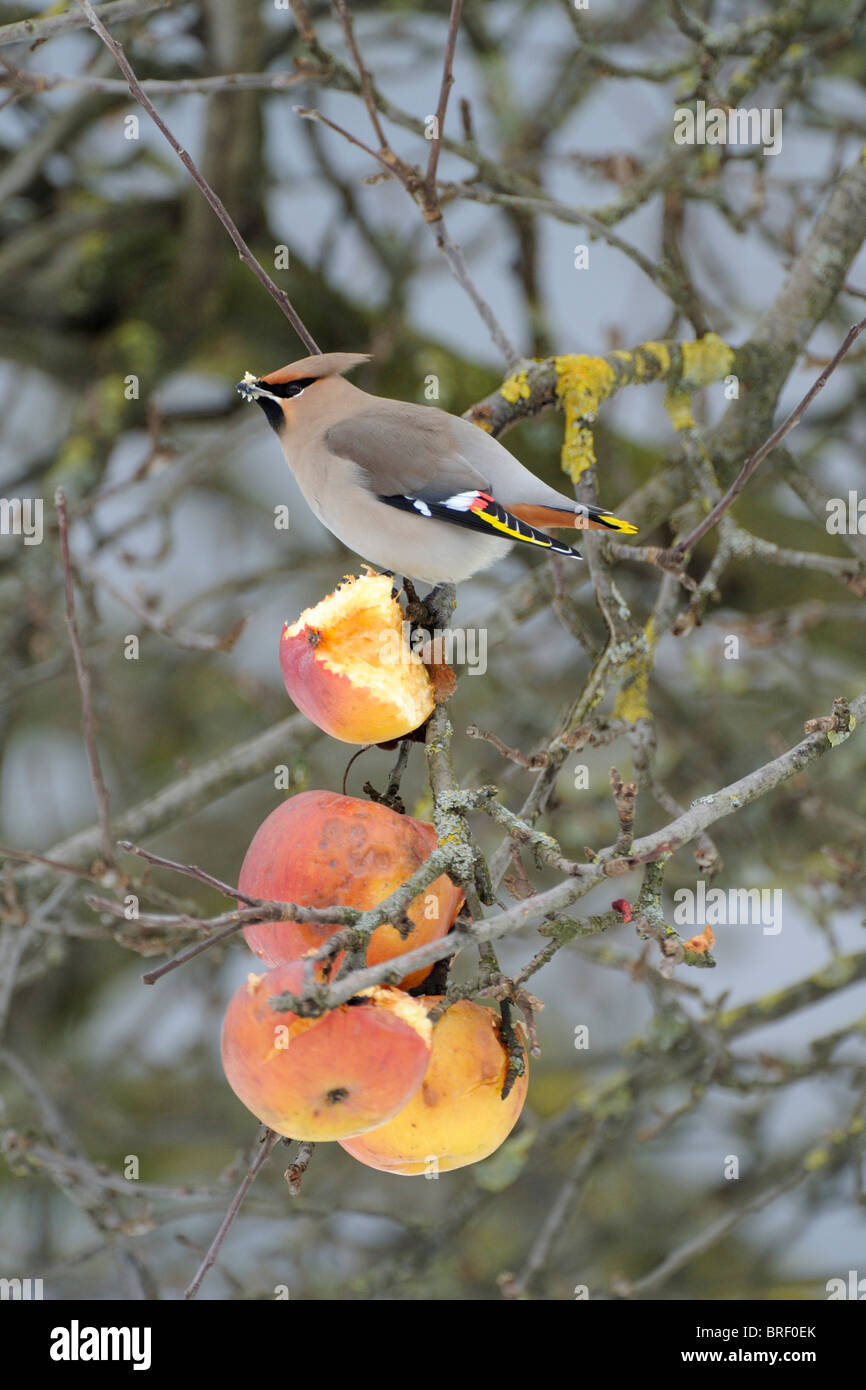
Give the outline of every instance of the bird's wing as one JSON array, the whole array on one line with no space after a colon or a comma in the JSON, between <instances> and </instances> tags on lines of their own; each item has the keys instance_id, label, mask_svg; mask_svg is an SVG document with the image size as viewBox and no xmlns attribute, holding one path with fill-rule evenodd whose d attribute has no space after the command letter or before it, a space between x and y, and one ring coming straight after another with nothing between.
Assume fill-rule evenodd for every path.
<instances>
[{"instance_id":1,"label":"bird's wing","mask_svg":"<svg viewBox=\"0 0 866 1390\"><path fill-rule=\"evenodd\" d=\"M390 402L346 418L329 428L323 440L331 452L355 462L366 476L368 488L386 505L477 531L579 557L579 552L559 542L509 511L495 500L490 479L470 462L452 430L453 419L443 412L402 402Z\"/></svg>"},{"instance_id":2,"label":"bird's wing","mask_svg":"<svg viewBox=\"0 0 866 1390\"><path fill-rule=\"evenodd\" d=\"M349 416L329 427L324 442L332 452L353 460L368 476L370 489L379 496L407 491L441 499L476 486L491 491L491 479L488 473L480 471L470 460L465 449L456 445L450 427L451 417L438 410L409 403L387 401Z\"/></svg>"}]
</instances>

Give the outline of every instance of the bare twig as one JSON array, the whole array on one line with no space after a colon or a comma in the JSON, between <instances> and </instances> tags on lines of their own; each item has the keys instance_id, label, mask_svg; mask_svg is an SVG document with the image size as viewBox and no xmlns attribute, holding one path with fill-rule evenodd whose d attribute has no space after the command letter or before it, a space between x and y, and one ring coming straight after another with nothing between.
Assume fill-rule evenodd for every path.
<instances>
[{"instance_id":1,"label":"bare twig","mask_svg":"<svg viewBox=\"0 0 866 1390\"><path fill-rule=\"evenodd\" d=\"M756 451L747 459L733 484L692 532L669 550L668 557L674 561L679 561L718 521L729 509L740 494L758 466L800 421L805 412L866 327L866 317L851 327L839 348L827 365L799 403Z\"/></svg>"},{"instance_id":2,"label":"bare twig","mask_svg":"<svg viewBox=\"0 0 866 1390\"><path fill-rule=\"evenodd\" d=\"M624 783L617 769L610 768L610 781L620 826L618 835L614 848L614 855L626 856L630 854L633 842L633 827L636 801L638 788L635 782Z\"/></svg>"},{"instance_id":3,"label":"bare twig","mask_svg":"<svg viewBox=\"0 0 866 1390\"><path fill-rule=\"evenodd\" d=\"M0 846L0 859L7 858L18 860L28 863L39 864L62 874L67 874L85 879L91 879L96 877L89 871L34 852Z\"/></svg>"},{"instance_id":4,"label":"bare twig","mask_svg":"<svg viewBox=\"0 0 866 1390\"><path fill-rule=\"evenodd\" d=\"M667 265L656 263L639 248L618 235L614 230L585 209L564 203L550 197L511 193L490 189L471 182L443 182L439 188L439 193L489 206L499 205L516 212L521 212L535 216L547 215L567 224L585 227L590 234L601 239L630 259L653 284L690 318L694 308L688 295L678 283Z\"/></svg>"},{"instance_id":5,"label":"bare twig","mask_svg":"<svg viewBox=\"0 0 866 1390\"><path fill-rule=\"evenodd\" d=\"M302 1180L311 1160L315 1147L315 1142L306 1141L300 1144L298 1152L294 1160L285 1171L284 1176L290 1192L293 1197L300 1195Z\"/></svg>"},{"instance_id":6,"label":"bare twig","mask_svg":"<svg viewBox=\"0 0 866 1390\"><path fill-rule=\"evenodd\" d=\"M561 1186L532 1245L523 1268L518 1276L501 1275L498 1282L504 1298L512 1300L522 1297L537 1272L542 1269L557 1238L561 1233L564 1225L578 1203L602 1146L602 1138L609 1126L600 1126L581 1149L570 1174Z\"/></svg>"},{"instance_id":7,"label":"bare twig","mask_svg":"<svg viewBox=\"0 0 866 1390\"><path fill-rule=\"evenodd\" d=\"M195 943L191 946L160 966L142 975L142 983L149 985L154 984L165 975L172 972L191 959L213 946L233 935L245 925L244 921L239 920L230 924L220 931L202 941Z\"/></svg>"},{"instance_id":8,"label":"bare twig","mask_svg":"<svg viewBox=\"0 0 866 1390\"><path fill-rule=\"evenodd\" d=\"M0 47L25 42L31 44L42 42L56 34L87 27L88 19L74 12L67 12L33 19L25 19L0 27ZM173 0L111 0L111 2L98 7L96 13L101 19L114 22L168 8Z\"/></svg>"},{"instance_id":9,"label":"bare twig","mask_svg":"<svg viewBox=\"0 0 866 1390\"><path fill-rule=\"evenodd\" d=\"M208 884L227 896L242 900L246 906L210 919L199 919L187 914L138 914L134 920L143 927L161 928L183 926L206 931L210 934L142 977L145 984L151 984L248 924L290 920L334 928L333 934L318 950L314 960L325 959L343 946L358 948L386 920L398 926L405 907L449 866L445 850L436 849L406 881L376 907L366 910L344 905L316 907L253 898L193 865L183 864L142 850L126 840L120 847L158 866L171 869ZM88 900L90 907L119 917L127 917L124 904L92 896ZM341 925L348 930L346 936L337 929Z\"/></svg>"},{"instance_id":10,"label":"bare twig","mask_svg":"<svg viewBox=\"0 0 866 1390\"><path fill-rule=\"evenodd\" d=\"M444 57L442 78L435 120L436 124L427 167L426 180L427 195L431 202L436 201L436 179L442 140L442 134L450 91L453 84L453 61L457 38L463 7L463 0L452 0Z\"/></svg>"},{"instance_id":11,"label":"bare twig","mask_svg":"<svg viewBox=\"0 0 866 1390\"><path fill-rule=\"evenodd\" d=\"M310 81L307 73L282 71L262 73L226 73L205 77L195 77L172 79L141 79L139 84L143 92L159 96L170 96L245 91L279 92ZM122 79L102 77L89 74L41 74L22 69L14 69L0 76L0 86L8 86L36 94L58 89L76 89L113 95L129 93L128 83ZM81 26L87 25L82 15Z\"/></svg>"},{"instance_id":12,"label":"bare twig","mask_svg":"<svg viewBox=\"0 0 866 1390\"><path fill-rule=\"evenodd\" d=\"M207 920L188 914L137 913L134 919L129 919L124 904L92 894L84 901L95 911L109 914L120 919L131 920L140 927L161 930L186 927L192 930L208 932L207 936L142 976L143 984L152 984L198 955L223 941L247 925L285 921L311 922L317 925L336 928L339 923L352 924L363 915L359 909L335 906L331 908L307 908L296 904L267 901L223 913ZM333 949L330 939L320 950Z\"/></svg>"},{"instance_id":13,"label":"bare twig","mask_svg":"<svg viewBox=\"0 0 866 1390\"><path fill-rule=\"evenodd\" d=\"M473 302L492 340L502 356L509 371L514 370L521 360L521 355L502 328L490 306L478 290L470 274L461 247L450 238L441 215L432 221L435 239L455 278Z\"/></svg>"},{"instance_id":14,"label":"bare twig","mask_svg":"<svg viewBox=\"0 0 866 1390\"><path fill-rule=\"evenodd\" d=\"M114 864L113 846L110 825L107 789L104 780L96 747L90 676L83 654L75 613L74 580L68 542L68 520L66 498L59 488L55 494L62 565L64 573L66 621L74 657L77 678L81 697L83 734L93 788L96 800L103 856L106 866Z\"/></svg>"},{"instance_id":15,"label":"bare twig","mask_svg":"<svg viewBox=\"0 0 866 1390\"><path fill-rule=\"evenodd\" d=\"M238 1213L246 1195L261 1169L269 1159L273 1150L281 1136L266 1127L257 1136L254 1154L246 1173L207 1252L194 1278L186 1290L184 1296L188 1301L195 1298L206 1275L216 1262L223 1243Z\"/></svg>"},{"instance_id":16,"label":"bare twig","mask_svg":"<svg viewBox=\"0 0 866 1390\"><path fill-rule=\"evenodd\" d=\"M154 613L134 596L115 585L96 565L86 562L79 567L95 588L103 590L132 611L148 629L186 650L208 653L230 651L238 640L248 620L244 616L236 622L221 636L199 633L176 626L174 620L168 616L161 617Z\"/></svg>"},{"instance_id":17,"label":"bare twig","mask_svg":"<svg viewBox=\"0 0 866 1390\"><path fill-rule=\"evenodd\" d=\"M219 879L195 865L181 863L150 852L128 840L117 841L119 848L129 853L133 854L158 867L166 868L196 879L216 889L225 896L239 900L250 906L262 906L262 900L248 896L238 888Z\"/></svg>"},{"instance_id":18,"label":"bare twig","mask_svg":"<svg viewBox=\"0 0 866 1390\"><path fill-rule=\"evenodd\" d=\"M755 1195L708 1225L699 1233L668 1253L649 1273L632 1283L625 1280L614 1281L613 1289L620 1297L631 1298L649 1294L661 1286L688 1263L720 1240L742 1220L759 1211L808 1178L808 1169L803 1165L795 1168L786 1178L771 1183Z\"/></svg>"},{"instance_id":19,"label":"bare twig","mask_svg":"<svg viewBox=\"0 0 866 1390\"><path fill-rule=\"evenodd\" d=\"M625 873L637 866L669 857L673 852L702 834L709 826L770 792L830 750L834 745L824 730L811 734L773 760L736 781L694 801L689 808L664 827L635 841L629 856L616 858L613 845L596 853L591 862L582 864L551 860L553 866L569 875L561 883L498 913L473 922L470 928L412 949L399 957L402 975L464 950L510 935L531 924L559 918L570 905L607 877ZM394 970L393 962L384 962L345 974L326 988L316 987L316 1010L333 1008L363 989L385 982ZM866 693L849 702L849 711L855 723L866 719ZM279 997L279 1007L304 1012L304 1000L287 994Z\"/></svg>"},{"instance_id":20,"label":"bare twig","mask_svg":"<svg viewBox=\"0 0 866 1390\"><path fill-rule=\"evenodd\" d=\"M525 754L519 749L509 746L497 735L491 731L481 729L478 725L468 725L465 731L468 737L488 742L504 757L516 764L526 769L536 769L545 765L548 759L545 752L529 755Z\"/></svg>"},{"instance_id":21,"label":"bare twig","mask_svg":"<svg viewBox=\"0 0 866 1390\"><path fill-rule=\"evenodd\" d=\"M371 77L364 63L355 37L352 17L344 0L332 0L333 6L343 30L360 81L363 98L381 150L385 151L389 148L387 139L382 128L374 98Z\"/></svg>"},{"instance_id":22,"label":"bare twig","mask_svg":"<svg viewBox=\"0 0 866 1390\"><path fill-rule=\"evenodd\" d=\"M298 114L326 125L369 154L399 180L418 206L455 278L472 301L510 372L520 362L521 356L472 279L461 249L448 234L442 214L435 178L448 95L453 79L451 70L463 0L452 0L439 101L439 126L426 177L395 153L388 141L379 119L379 105L369 72L365 65L356 41L350 12L344 0L333 0L333 5L342 26L358 76L362 95L380 147L378 151L372 149L350 132L337 125L318 111L299 107L295 109ZM430 177L430 162L433 170L432 183Z\"/></svg>"},{"instance_id":23,"label":"bare twig","mask_svg":"<svg viewBox=\"0 0 866 1390\"><path fill-rule=\"evenodd\" d=\"M287 318L310 353L318 354L320 349L297 313L285 292L278 287L253 254L222 201L209 185L190 156L160 116L139 82L120 43L108 32L89 0L78 0L87 17L89 25L109 50L126 78L130 93L151 118L183 164L232 240L242 261L249 267Z\"/></svg>"},{"instance_id":24,"label":"bare twig","mask_svg":"<svg viewBox=\"0 0 866 1390\"><path fill-rule=\"evenodd\" d=\"M123 835L136 839L167 827L213 803L215 799L273 769L275 761L289 764L318 734L302 715L294 714L216 756L115 817L115 830ZM98 826L91 826L56 844L47 851L46 857L72 867L88 868L99 853L100 831ZM21 871L21 879L34 889L51 881L50 870L35 863Z\"/></svg>"}]
</instances>

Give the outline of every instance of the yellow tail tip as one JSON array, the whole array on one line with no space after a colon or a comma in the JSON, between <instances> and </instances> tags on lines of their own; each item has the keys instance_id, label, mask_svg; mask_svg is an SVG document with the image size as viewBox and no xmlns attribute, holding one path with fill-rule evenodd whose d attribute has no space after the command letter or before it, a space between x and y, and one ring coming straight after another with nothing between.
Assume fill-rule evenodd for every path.
<instances>
[{"instance_id":1,"label":"yellow tail tip","mask_svg":"<svg viewBox=\"0 0 866 1390\"><path fill-rule=\"evenodd\" d=\"M637 534L639 528L631 523L608 513L604 513L600 518L604 523L612 529L624 534Z\"/></svg>"}]
</instances>

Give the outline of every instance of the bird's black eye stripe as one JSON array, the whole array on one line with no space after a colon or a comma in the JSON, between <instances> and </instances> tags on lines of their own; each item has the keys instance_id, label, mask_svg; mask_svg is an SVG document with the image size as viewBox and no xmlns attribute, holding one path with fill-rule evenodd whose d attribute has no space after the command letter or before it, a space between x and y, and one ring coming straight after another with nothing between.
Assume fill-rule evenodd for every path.
<instances>
[{"instance_id":1,"label":"bird's black eye stripe","mask_svg":"<svg viewBox=\"0 0 866 1390\"><path fill-rule=\"evenodd\" d=\"M269 391L275 396L286 399L292 398L320 379L314 377L294 380L278 384L264 383Z\"/></svg>"}]
</instances>

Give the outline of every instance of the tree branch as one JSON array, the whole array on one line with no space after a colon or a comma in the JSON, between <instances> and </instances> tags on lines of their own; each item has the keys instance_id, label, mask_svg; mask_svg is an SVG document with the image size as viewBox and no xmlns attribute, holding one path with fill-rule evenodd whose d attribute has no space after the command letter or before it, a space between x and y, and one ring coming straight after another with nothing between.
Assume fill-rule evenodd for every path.
<instances>
[{"instance_id":1,"label":"tree branch","mask_svg":"<svg viewBox=\"0 0 866 1390\"><path fill-rule=\"evenodd\" d=\"M131 95L147 113L175 152L234 243L240 258L251 270L292 325L301 341L311 354L318 354L320 349L295 310L289 298L270 277L253 254L222 201L209 185L190 156L159 115L137 78L120 43L108 32L89 0L78 0L86 16L90 27L110 51L125 77Z\"/></svg>"},{"instance_id":2,"label":"tree branch","mask_svg":"<svg viewBox=\"0 0 866 1390\"><path fill-rule=\"evenodd\" d=\"M676 543L666 554L673 563L680 561L732 506L759 465L800 421L810 405L866 327L866 317L849 329L842 343L819 376L801 400L769 437L746 461L734 482L699 525L688 535Z\"/></svg>"},{"instance_id":3,"label":"tree branch","mask_svg":"<svg viewBox=\"0 0 866 1390\"><path fill-rule=\"evenodd\" d=\"M62 565L64 576L66 621L71 643L81 698L83 735L97 808L102 855L107 868L114 864L114 855L110 823L107 791L96 746L90 675L84 659L75 613L74 579L69 549L67 505L64 493L59 488L55 495Z\"/></svg>"}]
</instances>

